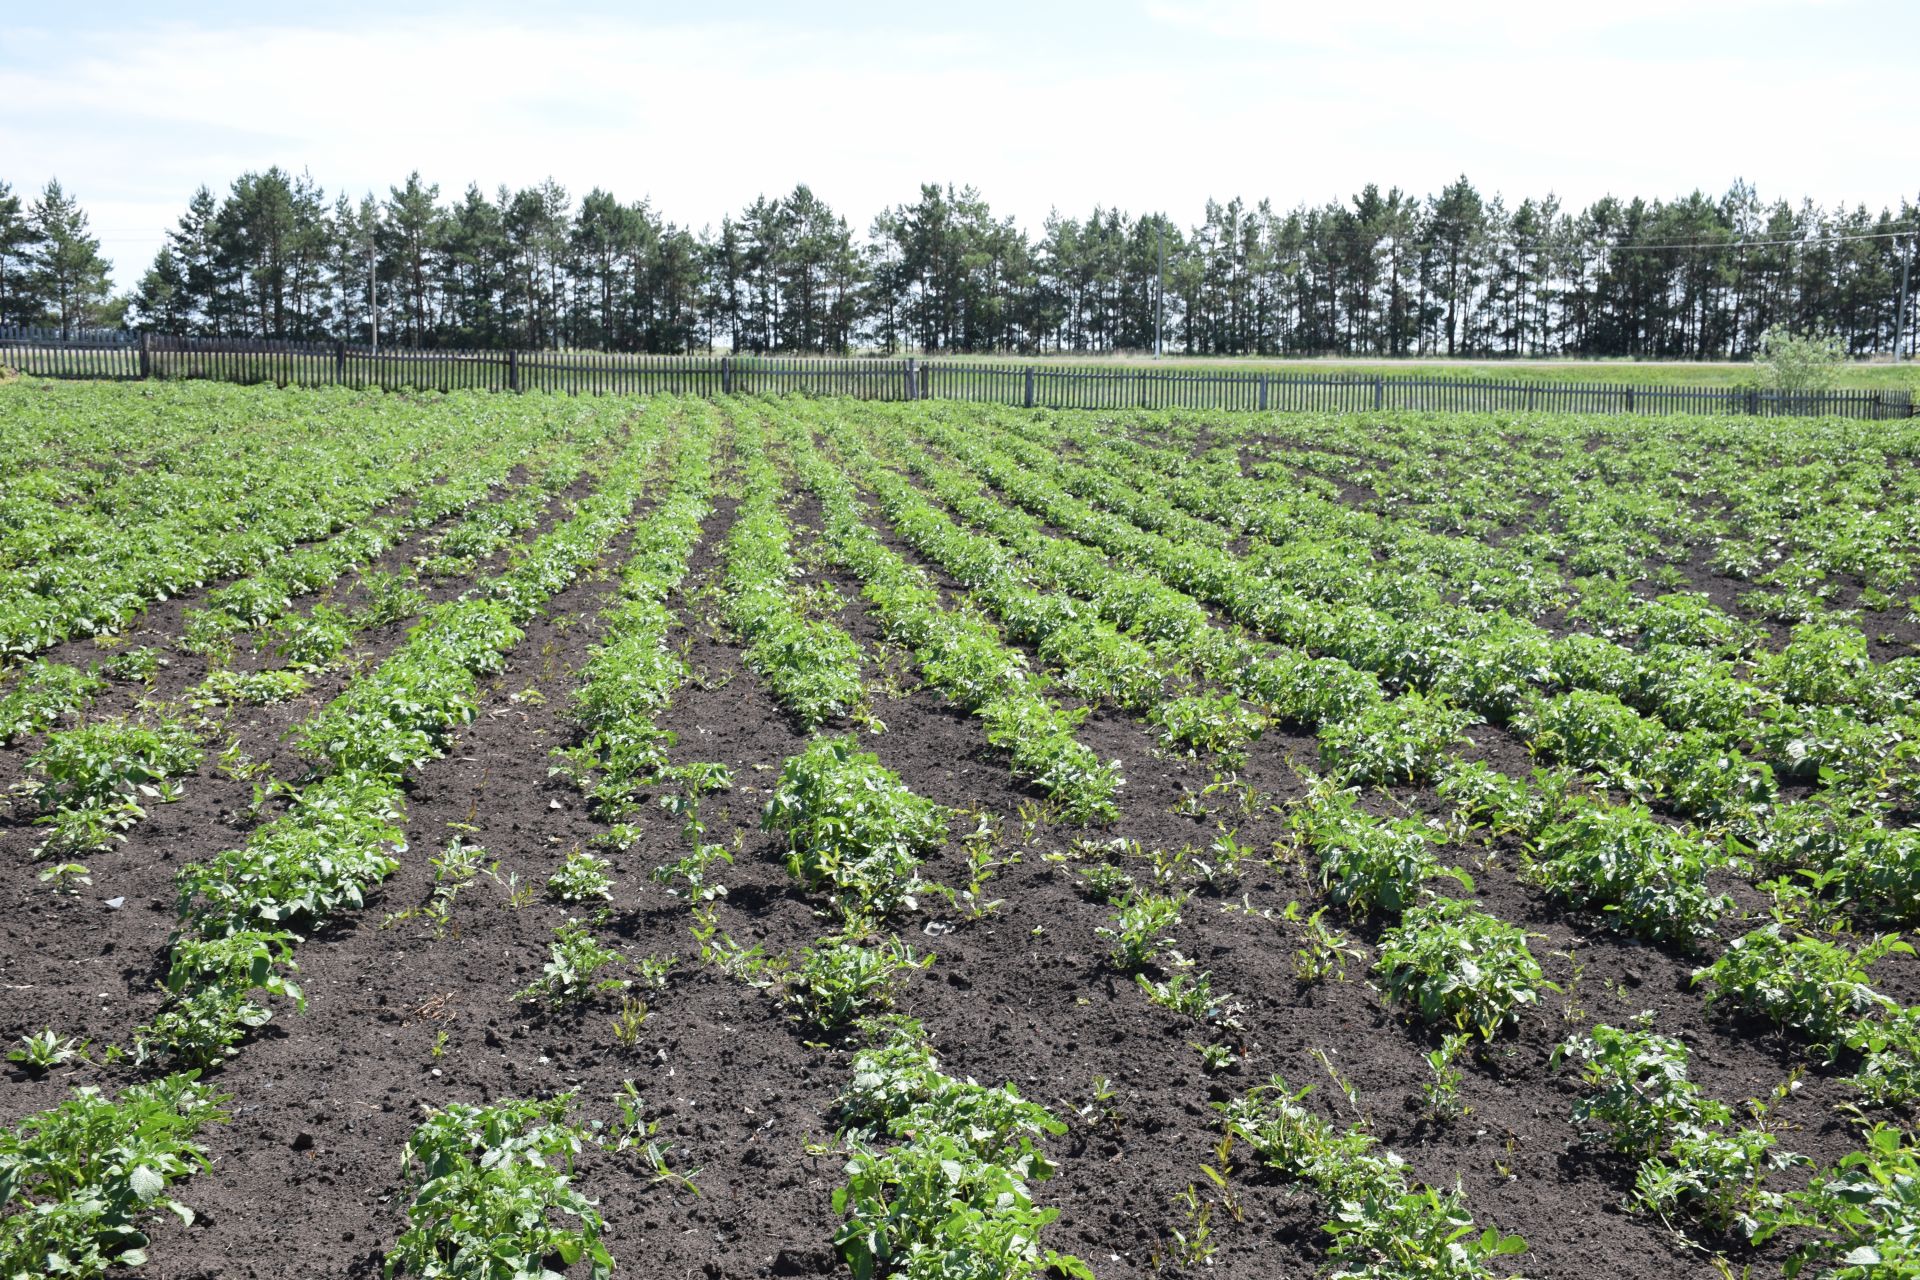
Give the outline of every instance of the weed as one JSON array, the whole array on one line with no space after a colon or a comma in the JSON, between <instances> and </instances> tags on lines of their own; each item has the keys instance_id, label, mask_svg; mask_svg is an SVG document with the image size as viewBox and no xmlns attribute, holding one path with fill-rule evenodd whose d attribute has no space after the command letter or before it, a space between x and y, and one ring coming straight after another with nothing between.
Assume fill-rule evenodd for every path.
<instances>
[{"instance_id":1,"label":"weed","mask_svg":"<svg viewBox=\"0 0 1920 1280\"><path fill-rule=\"evenodd\" d=\"M38 1033L21 1036L17 1047L6 1053L7 1060L18 1064L23 1071L34 1076L39 1076L73 1061L86 1061L86 1051L90 1042L73 1037L62 1037L49 1028Z\"/></svg>"},{"instance_id":2,"label":"weed","mask_svg":"<svg viewBox=\"0 0 1920 1280\"><path fill-rule=\"evenodd\" d=\"M518 1001L562 1006L584 1002L598 995L627 989L631 984L627 979L595 976L609 969L624 967L627 962L620 954L603 946L578 921L570 921L557 928L541 978L515 995Z\"/></svg>"},{"instance_id":3,"label":"weed","mask_svg":"<svg viewBox=\"0 0 1920 1280\"><path fill-rule=\"evenodd\" d=\"M1133 893L1123 900L1108 926L1100 926L1096 932L1112 941L1111 962L1124 972L1136 973L1151 964L1173 944L1164 934L1179 923L1184 898L1146 893Z\"/></svg>"},{"instance_id":4,"label":"weed","mask_svg":"<svg viewBox=\"0 0 1920 1280\"><path fill-rule=\"evenodd\" d=\"M1422 1085L1422 1097L1426 1113L1436 1121L1445 1122L1464 1117L1472 1111L1459 1098L1459 1087L1465 1077L1455 1060L1472 1044L1469 1036L1462 1034L1449 1034L1443 1037L1441 1045L1424 1056L1432 1078Z\"/></svg>"}]
</instances>

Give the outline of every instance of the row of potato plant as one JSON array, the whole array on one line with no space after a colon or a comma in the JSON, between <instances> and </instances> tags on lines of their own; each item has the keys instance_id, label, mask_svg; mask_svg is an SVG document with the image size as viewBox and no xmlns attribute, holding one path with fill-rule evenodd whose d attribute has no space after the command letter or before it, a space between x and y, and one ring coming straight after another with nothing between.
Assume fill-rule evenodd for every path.
<instances>
[{"instance_id":1,"label":"row of potato plant","mask_svg":"<svg viewBox=\"0 0 1920 1280\"><path fill-rule=\"evenodd\" d=\"M407 774L442 752L450 735L475 712L476 675L499 670L502 657L521 637L519 625L594 562L625 525L642 488L661 429L642 430L575 514L526 547L507 570L478 584L463 600L429 610L398 651L357 680L302 727L300 742L321 775L293 795L288 812L258 828L246 844L180 871L181 920L170 948L167 1002L152 1022L133 1033L136 1061L211 1067L233 1055L248 1032L271 1017L266 1001L279 998L300 1005L294 932L364 904L366 891L398 867L393 854L403 850L401 788ZM70 1181L6 1221L25 1256L69 1247L83 1237L97 1242L99 1258L111 1261L135 1245L135 1234L111 1219L127 1206L107 1203L88 1186ZM131 1086L103 1115L138 1115L149 1103L142 1086ZM45 1129L59 1110L28 1117L10 1135L14 1143ZM136 1180L143 1202L156 1200L162 1187L143 1176ZM72 1274L99 1274L91 1263ZM99 1097L83 1088L76 1102ZM194 1070L168 1079L192 1081Z\"/></svg>"},{"instance_id":2,"label":"row of potato plant","mask_svg":"<svg viewBox=\"0 0 1920 1280\"><path fill-rule=\"evenodd\" d=\"M850 738L822 738L784 762L763 822L786 840L789 872L811 890L825 892L841 918L839 930L803 948L782 965L784 998L811 1033L863 1041L837 1109L838 1151L846 1161L832 1204L843 1219L833 1242L856 1279L944 1272L957 1262L969 1272L1011 1277L1092 1276L1084 1261L1045 1247L1040 1234L1059 1212L1035 1203L1031 1187L1054 1173L1040 1144L1066 1130L1044 1107L1022 1100L1011 1083L992 1088L943 1073L921 1023L893 1012L902 979L934 962L932 954L917 954L886 928L887 916L916 907L914 894L932 889L921 877L922 859L945 844L952 813L917 794Z\"/></svg>"},{"instance_id":3,"label":"row of potato plant","mask_svg":"<svg viewBox=\"0 0 1920 1280\"><path fill-rule=\"evenodd\" d=\"M1596 798L1569 794L1566 778L1544 775L1552 793L1529 806L1538 812L1526 873L1576 904L1602 908L1624 928L1684 945L1704 941L1731 903L1706 889L1706 873L1722 861L1714 845L1655 821L1643 808L1614 806ZM1349 797L1338 822L1313 822L1315 804L1305 814L1307 833L1318 836L1323 868L1334 900L1404 910L1438 866L1424 850L1434 835L1421 824L1405 820L1384 823L1358 810ZM1876 1018L1848 1025L1862 1052L1874 1052L1873 1070L1862 1078L1871 1096L1883 1096L1911 1076L1911 1037L1902 1018ZM1448 766L1442 790L1462 794L1485 788L1527 791L1530 784L1498 775L1482 766ZM1808 942L1797 950L1832 968L1855 964L1849 952L1826 943L1821 951ZM1752 949L1765 934L1762 929L1742 944ZM1493 922L1483 921L1475 932L1486 936ZM1886 1008L1882 998L1871 1002L1876 1011Z\"/></svg>"},{"instance_id":4,"label":"row of potato plant","mask_svg":"<svg viewBox=\"0 0 1920 1280\"><path fill-rule=\"evenodd\" d=\"M253 394L208 395L167 390L156 398L178 409L201 412L227 448L209 453L193 470L170 477L143 477L121 503L101 510L47 514L46 551L0 570L0 655L25 656L72 637L119 631L154 601L215 580L255 572L294 544L318 540L349 526L485 448L502 408L477 411L466 397L434 402L333 392L288 393L282 400ZM153 413L146 402L120 397L102 401L100 430L109 430L112 415ZM31 402L29 396L0 397L0 415Z\"/></svg>"},{"instance_id":5,"label":"row of potato plant","mask_svg":"<svg viewBox=\"0 0 1920 1280\"><path fill-rule=\"evenodd\" d=\"M886 547L872 530L851 481L815 450L804 421L783 418L779 423L794 458L795 469L820 500L825 516L825 544L831 556L863 583L862 595L877 613L889 637L912 651L927 684L984 721L989 742L1009 753L1014 773L1042 790L1077 822L1117 817L1116 797L1123 782L1116 763L1102 761L1073 735L1086 711L1067 711L1043 695L1044 684L982 618L944 605L925 575Z\"/></svg>"},{"instance_id":6,"label":"row of potato plant","mask_svg":"<svg viewBox=\"0 0 1920 1280\"><path fill-rule=\"evenodd\" d=\"M213 593L181 642L187 650L224 650L234 635L288 617L293 624L278 644L298 666L242 672L214 663L207 677L174 704L144 702L137 716L118 716L55 731L26 759L22 801L39 812L35 822L51 829L35 856L73 858L96 852L119 840L146 815L145 803L181 799L184 777L200 767L207 743L223 729L223 716L200 713L282 701L307 691L307 674L343 657L355 634L418 610L421 594L397 584L371 594L367 607L350 615L323 604L304 617L292 618L293 594L319 584L271 570ZM44 726L80 709L103 682L98 676L42 661L29 667L20 685L16 727ZM436 499L416 505L415 512L443 510L441 498L456 499L460 508L476 504L506 471L522 441L514 440L482 461L475 483L438 485ZM341 573L365 553L384 550L385 534L370 542L343 535L319 549L282 558L281 565L312 556L306 564ZM251 603L245 617L235 612L229 593L240 588ZM132 671L150 679L152 671L140 666ZM377 573L361 583L388 581ZM210 618L219 625L197 627Z\"/></svg>"},{"instance_id":7,"label":"row of potato plant","mask_svg":"<svg viewBox=\"0 0 1920 1280\"><path fill-rule=\"evenodd\" d=\"M859 645L843 627L827 619L807 616L808 604L791 585L802 575L790 552L791 531L780 509L784 486L772 461L766 456L763 424L748 414L737 423L735 439L746 487L724 547L725 569L720 585L723 619L746 644L744 656L749 667L765 682L778 702L809 731L828 721L859 715L865 699Z\"/></svg>"}]
</instances>

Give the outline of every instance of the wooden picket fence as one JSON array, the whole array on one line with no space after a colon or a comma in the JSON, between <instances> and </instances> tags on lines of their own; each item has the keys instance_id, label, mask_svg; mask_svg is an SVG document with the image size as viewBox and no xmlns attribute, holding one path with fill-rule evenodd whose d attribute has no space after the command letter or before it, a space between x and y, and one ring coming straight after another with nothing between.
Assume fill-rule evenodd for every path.
<instances>
[{"instance_id":1,"label":"wooden picket fence","mask_svg":"<svg viewBox=\"0 0 1920 1280\"><path fill-rule=\"evenodd\" d=\"M951 399L1047 408L1116 409L1128 408L1306 412L1369 411L1788 415L1883 419L1913 418L1916 398L1903 390L1846 390L1809 393L1780 393L1736 388L1289 373L1253 370L1131 367L904 359L840 359L391 348L349 343L230 339L96 330L63 338L53 330L0 328L0 363L35 376L90 379L201 379L294 386L342 385L400 390L534 392L557 394L827 395L882 400Z\"/></svg>"}]
</instances>

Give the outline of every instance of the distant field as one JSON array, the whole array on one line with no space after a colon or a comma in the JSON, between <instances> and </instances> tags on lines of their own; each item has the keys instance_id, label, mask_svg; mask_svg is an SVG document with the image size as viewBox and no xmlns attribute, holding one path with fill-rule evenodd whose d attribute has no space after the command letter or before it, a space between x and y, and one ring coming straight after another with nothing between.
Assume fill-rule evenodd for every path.
<instances>
[{"instance_id":1,"label":"distant field","mask_svg":"<svg viewBox=\"0 0 1920 1280\"><path fill-rule=\"evenodd\" d=\"M1760 371L1748 362L1707 362L1527 359L1499 360L1198 357L1171 355L1157 361L1146 355L1129 354L1110 356L939 356L941 360L988 363L1035 363L1096 366L1141 365L1181 368L1265 369L1296 375L1316 373L1406 378L1495 379L1508 381L1628 383L1646 385L1727 387L1748 385L1758 380ZM1885 363L1854 363L1844 367L1838 386L1847 389L1876 390L1920 387L1920 363Z\"/></svg>"}]
</instances>

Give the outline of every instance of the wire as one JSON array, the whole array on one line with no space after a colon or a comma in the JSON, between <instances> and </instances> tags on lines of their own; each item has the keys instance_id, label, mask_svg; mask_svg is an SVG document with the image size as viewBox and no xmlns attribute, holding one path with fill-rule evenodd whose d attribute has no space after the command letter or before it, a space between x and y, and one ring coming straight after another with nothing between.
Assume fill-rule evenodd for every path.
<instances>
[{"instance_id":1,"label":"wire","mask_svg":"<svg viewBox=\"0 0 1920 1280\"><path fill-rule=\"evenodd\" d=\"M1778 246L1791 246L1802 247L1813 244L1883 239L1897 239L1915 234L1914 229L1908 228L1895 231L1867 233L1852 233L1765 240L1751 240L1739 239L1727 241L1643 245L1639 244L1603 245L1608 251L1643 251L1697 249L1751 248Z\"/></svg>"}]
</instances>

